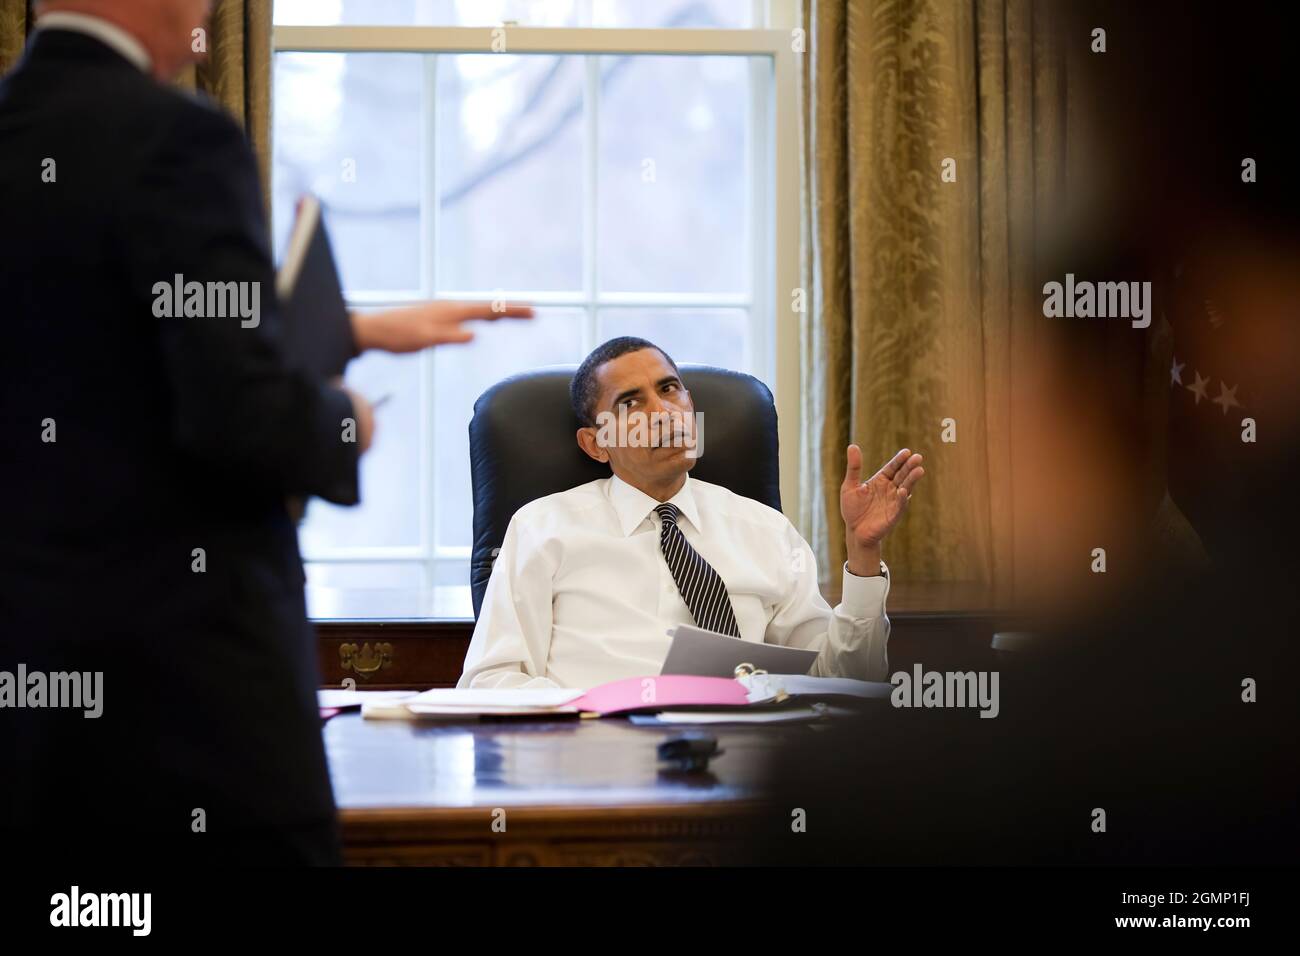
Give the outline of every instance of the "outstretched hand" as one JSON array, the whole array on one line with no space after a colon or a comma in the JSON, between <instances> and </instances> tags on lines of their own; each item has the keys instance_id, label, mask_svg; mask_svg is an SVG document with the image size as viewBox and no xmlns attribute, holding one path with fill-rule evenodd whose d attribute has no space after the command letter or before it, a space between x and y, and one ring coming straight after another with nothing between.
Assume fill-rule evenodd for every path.
<instances>
[{"instance_id":1,"label":"outstretched hand","mask_svg":"<svg viewBox=\"0 0 1300 956\"><path fill-rule=\"evenodd\" d=\"M847 467L841 490L841 510L850 549L877 549L905 512L915 485L924 474L922 455L911 453L910 449L903 448L866 481L862 481L862 451L855 443L847 448Z\"/></svg>"},{"instance_id":2,"label":"outstretched hand","mask_svg":"<svg viewBox=\"0 0 1300 956\"><path fill-rule=\"evenodd\" d=\"M369 313L352 313L354 336L359 352L374 349L395 353L408 353L440 345L468 343L475 336L465 323L477 320L494 320L502 318L531 318L534 312L530 306L510 303L441 300Z\"/></svg>"}]
</instances>

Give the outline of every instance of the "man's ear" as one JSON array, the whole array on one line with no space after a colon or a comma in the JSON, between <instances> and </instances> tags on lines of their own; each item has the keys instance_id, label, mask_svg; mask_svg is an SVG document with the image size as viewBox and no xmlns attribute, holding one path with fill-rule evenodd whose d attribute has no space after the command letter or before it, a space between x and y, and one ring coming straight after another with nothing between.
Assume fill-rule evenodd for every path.
<instances>
[{"instance_id":1,"label":"man's ear","mask_svg":"<svg viewBox=\"0 0 1300 956\"><path fill-rule=\"evenodd\" d=\"M576 439L579 446L587 455L598 462L607 463L610 459L608 451L599 445L597 438L598 433L595 427L582 427L577 430Z\"/></svg>"}]
</instances>

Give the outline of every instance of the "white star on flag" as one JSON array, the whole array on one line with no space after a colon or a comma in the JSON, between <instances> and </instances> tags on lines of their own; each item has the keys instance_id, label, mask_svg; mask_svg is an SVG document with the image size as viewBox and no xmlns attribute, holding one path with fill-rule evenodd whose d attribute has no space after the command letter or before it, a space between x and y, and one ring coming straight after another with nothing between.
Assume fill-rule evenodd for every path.
<instances>
[{"instance_id":1,"label":"white star on flag","mask_svg":"<svg viewBox=\"0 0 1300 956\"><path fill-rule=\"evenodd\" d=\"M1210 381L1207 377L1202 377L1199 372L1195 372L1195 384L1184 386L1196 396L1195 404L1198 406L1201 399L1208 399L1207 387Z\"/></svg>"},{"instance_id":2,"label":"white star on flag","mask_svg":"<svg viewBox=\"0 0 1300 956\"><path fill-rule=\"evenodd\" d=\"M1175 356L1171 369L1171 387L1175 384L1183 384L1181 376L1182 371L1186 363L1178 364Z\"/></svg>"},{"instance_id":3,"label":"white star on flag","mask_svg":"<svg viewBox=\"0 0 1300 956\"><path fill-rule=\"evenodd\" d=\"M1220 404L1225 415L1230 407L1242 407L1235 397L1236 385L1229 389L1221 379L1221 389L1220 396L1212 401L1215 403Z\"/></svg>"}]
</instances>

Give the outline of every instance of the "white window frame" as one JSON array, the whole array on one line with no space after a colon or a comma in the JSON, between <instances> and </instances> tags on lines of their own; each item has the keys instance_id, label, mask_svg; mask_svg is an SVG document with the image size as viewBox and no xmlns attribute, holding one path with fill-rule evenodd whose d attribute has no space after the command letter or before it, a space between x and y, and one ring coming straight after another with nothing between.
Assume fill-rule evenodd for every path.
<instances>
[{"instance_id":1,"label":"white window frame","mask_svg":"<svg viewBox=\"0 0 1300 956\"><path fill-rule=\"evenodd\" d=\"M625 304L704 307L740 306L749 309L752 370L772 384L779 420L781 492L785 512L798 524L800 473L801 322L792 308L792 291L801 285L801 242L799 164L799 63L791 42L798 4L792 0L773 0L768 16L771 29L643 29L506 27L506 54L587 54L587 96L599 96L598 55L736 55L750 57L754 71L768 71L769 82L752 83L750 162L752 166L750 287L756 294L645 295L600 293L595 287L593 242L596 210L593 196L586 204L584 290L578 294L509 289L509 294L542 306L571 306L586 310L585 344L594 348L598 308ZM492 53L495 27L294 26L277 25L272 32L272 52ZM426 587L433 587L440 566L467 563L471 548L439 546L435 530L437 488L420 498L420 546L338 548L303 556L309 563L376 562L422 562ZM435 162L422 170L421 293L375 294L349 297L353 307L381 307L423 298L451 299L482 296L484 290L427 292L438 288L435 274L439 219ZM433 482L436 469L431 407L435 365L432 350L421 355L420 457L424 474ZM424 110L422 134L427 156L433 156L436 101L434 108ZM594 143L599 109L585 110L586 133ZM426 89L435 90L437 57L426 60ZM587 187L595 182L595 170L586 170ZM753 277L770 276L766 289ZM587 163L594 161L595 150L587 149Z\"/></svg>"}]
</instances>

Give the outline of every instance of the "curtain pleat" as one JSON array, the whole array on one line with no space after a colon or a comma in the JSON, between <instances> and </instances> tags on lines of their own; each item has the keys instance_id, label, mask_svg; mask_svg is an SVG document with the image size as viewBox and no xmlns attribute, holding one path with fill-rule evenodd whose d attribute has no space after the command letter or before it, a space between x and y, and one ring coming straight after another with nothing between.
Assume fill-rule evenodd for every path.
<instances>
[{"instance_id":1,"label":"curtain pleat","mask_svg":"<svg viewBox=\"0 0 1300 956\"><path fill-rule=\"evenodd\" d=\"M244 127L258 159L264 197L269 204L271 143L271 30L272 0L223 0L214 7L208 34L208 55L205 61L186 71L180 80L182 86L204 92L218 102Z\"/></svg>"},{"instance_id":2,"label":"curtain pleat","mask_svg":"<svg viewBox=\"0 0 1300 956\"><path fill-rule=\"evenodd\" d=\"M809 41L804 77L809 313L805 332L804 487L821 490L801 518L823 567L823 585L834 589L845 554L838 500L847 443L861 444L868 468L877 467L904 445L923 452L929 465L917 501L886 544L887 561L905 579L1013 586L1018 562L1039 529L1016 527L1014 436L1033 384L1017 378L1025 358L1044 348L1030 319L1042 307L1034 257L1049 223L1055 222L1067 187L1068 63L1045 5L1029 0L808 0L803 15ZM944 182L941 173L947 160L955 161L956 182Z\"/></svg>"},{"instance_id":3,"label":"curtain pleat","mask_svg":"<svg viewBox=\"0 0 1300 956\"><path fill-rule=\"evenodd\" d=\"M14 65L20 57L31 29L33 19L30 0L0 0L0 74L4 73Z\"/></svg>"}]
</instances>

